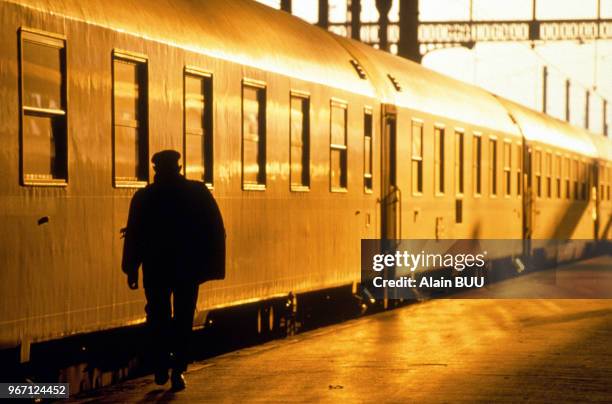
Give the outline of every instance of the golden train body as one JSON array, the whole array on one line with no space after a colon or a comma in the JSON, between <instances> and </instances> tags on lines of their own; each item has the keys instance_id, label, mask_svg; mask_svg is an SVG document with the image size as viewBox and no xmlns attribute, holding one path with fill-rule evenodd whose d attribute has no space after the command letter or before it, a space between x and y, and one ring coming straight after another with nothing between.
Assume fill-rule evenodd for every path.
<instances>
[{"instance_id":1,"label":"golden train body","mask_svg":"<svg viewBox=\"0 0 612 404\"><path fill-rule=\"evenodd\" d=\"M612 206L610 194L612 148L607 140L373 48L323 31L287 14L250 1L84 1L1 0L0 5L0 259L0 348L6 348L143 322L144 293L128 290L120 265L122 242L119 231L125 226L129 202L136 189L152 181L151 154L167 148L180 150L186 175L207 182L221 208L227 231L227 279L202 285L196 323L211 309L359 283L361 239L390 238L573 239L608 239Z\"/></svg>"}]
</instances>

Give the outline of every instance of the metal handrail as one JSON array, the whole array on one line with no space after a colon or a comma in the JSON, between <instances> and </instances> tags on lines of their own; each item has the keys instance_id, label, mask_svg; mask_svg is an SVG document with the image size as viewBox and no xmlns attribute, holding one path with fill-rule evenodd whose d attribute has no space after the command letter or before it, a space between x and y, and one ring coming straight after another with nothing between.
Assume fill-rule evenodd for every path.
<instances>
[{"instance_id":1,"label":"metal handrail","mask_svg":"<svg viewBox=\"0 0 612 404\"><path fill-rule=\"evenodd\" d=\"M395 185L394 184L394 188L398 196L397 201L398 199L398 208L399 212L398 216L399 220L398 232L399 238L400 240L402 237L402 196L401 189Z\"/></svg>"},{"instance_id":2,"label":"metal handrail","mask_svg":"<svg viewBox=\"0 0 612 404\"><path fill-rule=\"evenodd\" d=\"M393 184L390 192L385 195L381 200L379 200L381 204L385 206L385 209L388 209L388 207L392 202L393 204L397 203L399 225L396 220L397 232L395 239L401 239L402 235L402 193L400 188Z\"/></svg>"}]
</instances>

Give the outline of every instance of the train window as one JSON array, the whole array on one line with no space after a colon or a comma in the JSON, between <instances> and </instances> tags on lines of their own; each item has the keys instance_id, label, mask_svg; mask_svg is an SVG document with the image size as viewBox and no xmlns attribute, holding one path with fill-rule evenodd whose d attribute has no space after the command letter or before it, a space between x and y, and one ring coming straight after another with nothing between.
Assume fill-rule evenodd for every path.
<instances>
[{"instance_id":1,"label":"train window","mask_svg":"<svg viewBox=\"0 0 612 404\"><path fill-rule=\"evenodd\" d=\"M573 161L572 168L572 172L571 174L573 182L573 192L574 198L576 201L579 197L578 188L578 162L575 158Z\"/></svg>"},{"instance_id":2,"label":"train window","mask_svg":"<svg viewBox=\"0 0 612 404\"><path fill-rule=\"evenodd\" d=\"M609 175L609 170L607 166L601 168L603 168L603 175L605 179L605 181L602 187L601 194L601 200L609 200L609 196L607 194L607 189L609 189L609 184L611 180L610 176Z\"/></svg>"},{"instance_id":3,"label":"train window","mask_svg":"<svg viewBox=\"0 0 612 404\"><path fill-rule=\"evenodd\" d=\"M605 167L602 165L600 165L598 171L599 186L600 188L598 192L599 194L599 199L604 201L605 197L605 187L606 179L605 177L607 172L606 171Z\"/></svg>"},{"instance_id":4,"label":"train window","mask_svg":"<svg viewBox=\"0 0 612 404\"><path fill-rule=\"evenodd\" d=\"M473 141L473 164L474 176L473 174L474 182L474 191L475 195L481 195L482 191L482 139L480 134L474 134Z\"/></svg>"},{"instance_id":5,"label":"train window","mask_svg":"<svg viewBox=\"0 0 612 404\"><path fill-rule=\"evenodd\" d=\"M411 152L412 160L412 191L413 195L420 195L423 191L423 123L418 121L412 121L412 128L411 126L412 138Z\"/></svg>"},{"instance_id":6,"label":"train window","mask_svg":"<svg viewBox=\"0 0 612 404\"><path fill-rule=\"evenodd\" d=\"M511 148L512 144L508 141L504 141L503 169L504 171L504 188L505 196L511 196L511 170L512 158L511 153L512 155Z\"/></svg>"},{"instance_id":7,"label":"train window","mask_svg":"<svg viewBox=\"0 0 612 404\"><path fill-rule=\"evenodd\" d=\"M366 108L364 112L364 191L370 194L373 190L373 176L372 172L373 162L373 144L372 140L373 136L373 122L372 111L370 108Z\"/></svg>"},{"instance_id":8,"label":"train window","mask_svg":"<svg viewBox=\"0 0 612 404\"><path fill-rule=\"evenodd\" d=\"M581 176L580 174L581 188L581 199L583 200L587 200L588 196L588 189L587 185L588 181L588 173L587 166L586 162L581 162L580 164Z\"/></svg>"},{"instance_id":9,"label":"train window","mask_svg":"<svg viewBox=\"0 0 612 404\"><path fill-rule=\"evenodd\" d=\"M580 163L579 161L579 171L580 175L579 179L580 183L579 185L580 189L580 199L585 201L586 197L586 185L585 181L587 177L586 167L585 163L581 161Z\"/></svg>"},{"instance_id":10,"label":"train window","mask_svg":"<svg viewBox=\"0 0 612 404\"><path fill-rule=\"evenodd\" d=\"M516 148L516 154L515 152L516 158L516 171L517 169L516 176L516 188L517 196L521 196L522 192L522 158L523 154L522 145L517 143Z\"/></svg>"},{"instance_id":11,"label":"train window","mask_svg":"<svg viewBox=\"0 0 612 404\"><path fill-rule=\"evenodd\" d=\"M577 169L578 169L577 173L578 173L577 177L578 183L578 187L577 192L576 199L580 200L583 198L582 191L582 186L584 174L583 165L582 161L578 161L578 165Z\"/></svg>"},{"instance_id":12,"label":"train window","mask_svg":"<svg viewBox=\"0 0 612 404\"><path fill-rule=\"evenodd\" d=\"M542 195L542 155L541 151L537 150L536 149L534 165L534 170L536 181L536 193L537 197L541 197Z\"/></svg>"},{"instance_id":13,"label":"train window","mask_svg":"<svg viewBox=\"0 0 612 404\"><path fill-rule=\"evenodd\" d=\"M296 191L304 191L309 189L310 181L310 99L308 94L292 91L290 97L290 178L291 190Z\"/></svg>"},{"instance_id":14,"label":"train window","mask_svg":"<svg viewBox=\"0 0 612 404\"><path fill-rule=\"evenodd\" d=\"M570 178L571 176L570 161L568 157L563 157L563 174L565 178L565 199L571 199L572 195L572 192L570 188Z\"/></svg>"},{"instance_id":15,"label":"train window","mask_svg":"<svg viewBox=\"0 0 612 404\"><path fill-rule=\"evenodd\" d=\"M561 156L557 154L555 157L555 162L556 184L556 197L557 199L561 199L561 179L562 173L561 160Z\"/></svg>"},{"instance_id":16,"label":"train window","mask_svg":"<svg viewBox=\"0 0 612 404\"><path fill-rule=\"evenodd\" d=\"M606 167L606 171L608 172L606 184L606 199L609 200L610 200L610 181L612 181L612 168L608 167Z\"/></svg>"},{"instance_id":17,"label":"train window","mask_svg":"<svg viewBox=\"0 0 612 404\"><path fill-rule=\"evenodd\" d=\"M490 182L489 184L490 188L490 196L497 196L497 164L498 160L497 151L497 139L493 138L489 138L489 146Z\"/></svg>"},{"instance_id":18,"label":"train window","mask_svg":"<svg viewBox=\"0 0 612 404\"><path fill-rule=\"evenodd\" d=\"M65 39L49 34L35 33L21 29L20 34L21 58L20 70L21 78L21 110L22 114L21 137L21 184L26 185L67 185L67 137L66 64Z\"/></svg>"},{"instance_id":19,"label":"train window","mask_svg":"<svg viewBox=\"0 0 612 404\"><path fill-rule=\"evenodd\" d=\"M148 158L147 97L147 61L145 57L114 50L113 55L113 141L114 185L120 187L144 186L148 178Z\"/></svg>"},{"instance_id":20,"label":"train window","mask_svg":"<svg viewBox=\"0 0 612 404\"><path fill-rule=\"evenodd\" d=\"M602 166L601 168L600 166L600 176L599 174L600 182L600 189L599 194L602 201L607 199L606 194L606 186L609 179L607 177L608 172L606 167Z\"/></svg>"},{"instance_id":21,"label":"train window","mask_svg":"<svg viewBox=\"0 0 612 404\"><path fill-rule=\"evenodd\" d=\"M436 126L434 129L434 178L435 184L434 188L437 195L443 195L445 191L444 175L445 173L445 163L444 165L445 157L444 153L445 145L445 131L443 127Z\"/></svg>"},{"instance_id":22,"label":"train window","mask_svg":"<svg viewBox=\"0 0 612 404\"><path fill-rule=\"evenodd\" d=\"M332 192L337 191L345 191L347 187L347 103L335 100L331 100L331 118L330 141L330 187Z\"/></svg>"},{"instance_id":23,"label":"train window","mask_svg":"<svg viewBox=\"0 0 612 404\"><path fill-rule=\"evenodd\" d=\"M545 163L546 187L546 197L548 198L552 198L552 156L551 152L547 152L545 155Z\"/></svg>"},{"instance_id":24,"label":"train window","mask_svg":"<svg viewBox=\"0 0 612 404\"><path fill-rule=\"evenodd\" d=\"M456 194L461 195L464 193L464 155L464 132L462 131L456 130L455 135L455 184Z\"/></svg>"},{"instance_id":25,"label":"train window","mask_svg":"<svg viewBox=\"0 0 612 404\"><path fill-rule=\"evenodd\" d=\"M184 110L184 137L185 177L203 182L212 187L213 179L213 142L212 85L212 74L191 68L185 68L185 75Z\"/></svg>"},{"instance_id":26,"label":"train window","mask_svg":"<svg viewBox=\"0 0 612 404\"><path fill-rule=\"evenodd\" d=\"M606 164L606 168L604 168L604 169L606 173L606 188L605 197L609 202L610 198L610 181L612 181L612 175L611 177L612 172L610 172L610 169L609 169ZM602 199L604 198L604 194L602 193L601 197Z\"/></svg>"},{"instance_id":27,"label":"train window","mask_svg":"<svg viewBox=\"0 0 612 404\"><path fill-rule=\"evenodd\" d=\"M463 199L459 198L455 200L455 223L459 224L464 222L463 221Z\"/></svg>"},{"instance_id":28,"label":"train window","mask_svg":"<svg viewBox=\"0 0 612 404\"><path fill-rule=\"evenodd\" d=\"M244 190L265 190L266 180L266 89L265 84L252 80L244 79L242 89L242 181Z\"/></svg>"}]
</instances>

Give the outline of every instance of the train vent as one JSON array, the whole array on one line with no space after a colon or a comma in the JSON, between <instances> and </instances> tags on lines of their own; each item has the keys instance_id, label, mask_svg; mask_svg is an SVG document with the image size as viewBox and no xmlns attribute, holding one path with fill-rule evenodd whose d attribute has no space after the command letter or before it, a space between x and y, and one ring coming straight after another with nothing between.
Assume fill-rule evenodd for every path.
<instances>
[{"instance_id":1,"label":"train vent","mask_svg":"<svg viewBox=\"0 0 612 404\"><path fill-rule=\"evenodd\" d=\"M366 75L365 71L356 59L351 59L350 62L352 66L353 66L360 78L361 79L365 80L366 79Z\"/></svg>"},{"instance_id":2,"label":"train vent","mask_svg":"<svg viewBox=\"0 0 612 404\"><path fill-rule=\"evenodd\" d=\"M394 76L390 74L387 74L387 76L393 85L396 90L396 91L400 92L402 91L402 87Z\"/></svg>"}]
</instances>

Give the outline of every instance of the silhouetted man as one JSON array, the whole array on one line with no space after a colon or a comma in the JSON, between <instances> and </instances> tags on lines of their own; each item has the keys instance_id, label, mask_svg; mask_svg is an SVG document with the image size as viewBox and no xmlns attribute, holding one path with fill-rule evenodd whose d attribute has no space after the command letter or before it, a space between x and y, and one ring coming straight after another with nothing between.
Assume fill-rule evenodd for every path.
<instances>
[{"instance_id":1,"label":"silhouetted man","mask_svg":"<svg viewBox=\"0 0 612 404\"><path fill-rule=\"evenodd\" d=\"M187 369L189 339L191 334L199 284L212 279L223 279L225 272L225 234L221 214L211 193L202 182L187 180L180 174L179 153L170 149L154 154L152 160L155 172L154 183L136 192L131 202L124 244L122 267L128 278L128 284L131 289L138 289L138 268L142 263L143 273L143 284L147 301L145 309L148 327L152 333L151 350L155 371L155 382L161 386L168 381L168 370L172 367L171 380L173 391L185 389L183 373ZM171 305L171 295L173 295L173 311Z\"/></svg>"}]
</instances>

